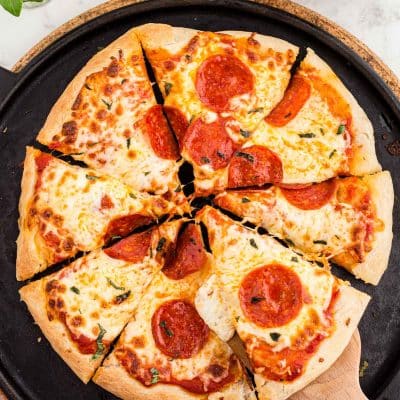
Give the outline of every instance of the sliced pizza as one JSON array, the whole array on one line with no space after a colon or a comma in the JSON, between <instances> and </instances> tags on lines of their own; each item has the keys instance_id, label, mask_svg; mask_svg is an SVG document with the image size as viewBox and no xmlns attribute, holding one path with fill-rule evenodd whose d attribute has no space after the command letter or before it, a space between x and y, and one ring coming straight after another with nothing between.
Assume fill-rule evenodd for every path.
<instances>
[{"instance_id":1,"label":"sliced pizza","mask_svg":"<svg viewBox=\"0 0 400 400\"><path fill-rule=\"evenodd\" d=\"M85 384L90 379L107 353L111 344L120 333L134 312L145 290L155 275L162 267L164 260L157 252L157 247L161 237L173 240L183 221L181 220L164 224L158 228L153 228L142 233L133 234L104 250L96 250L57 272L27 285L20 290L21 298L27 305L36 322L55 350Z\"/></svg>"},{"instance_id":2,"label":"sliced pizza","mask_svg":"<svg viewBox=\"0 0 400 400\"><path fill-rule=\"evenodd\" d=\"M206 225L214 264L212 282L208 281L198 292L195 303L202 318L224 337L229 330L235 329L244 344L253 368L259 399L264 400L283 400L302 388L331 366L347 345L369 300L369 296L358 291L336 278L327 270L310 263L269 236L263 235L242 226L211 207L205 207L196 217ZM217 320L218 314L208 312L222 297L228 310L230 319Z\"/></svg>"},{"instance_id":3,"label":"sliced pizza","mask_svg":"<svg viewBox=\"0 0 400 400\"><path fill-rule=\"evenodd\" d=\"M227 178L227 187L261 186L266 183L298 184L323 181L339 175L360 175L374 173L380 171L381 167L376 157L374 143L373 128L370 121L353 96L327 64L309 48L307 55L294 75L281 101L252 133L246 144L234 154L230 162Z\"/></svg>"},{"instance_id":4,"label":"sliced pizza","mask_svg":"<svg viewBox=\"0 0 400 400\"><path fill-rule=\"evenodd\" d=\"M165 111L179 141L183 157L194 165L196 191L209 192L220 179L234 151L246 141L261 119L269 113L281 100L290 78L290 72L298 52L298 47L280 39L255 33L235 31L217 32L204 32L186 28L180 28L162 24L146 24L135 29L153 69L160 88L165 99Z\"/></svg>"},{"instance_id":5,"label":"sliced pizza","mask_svg":"<svg viewBox=\"0 0 400 400\"><path fill-rule=\"evenodd\" d=\"M298 188L289 188L272 186L267 189L239 190L222 193L215 198L215 204L257 225L267 229L269 233L283 240L306 257L315 260L329 259L344 267L356 276L369 283L377 284L387 267L392 241L392 213L394 197L392 180L389 171L361 177L336 178L320 183Z\"/></svg>"},{"instance_id":6,"label":"sliced pizza","mask_svg":"<svg viewBox=\"0 0 400 400\"><path fill-rule=\"evenodd\" d=\"M51 265L73 256L79 251L90 251L101 247L112 238L125 236L138 227L149 224L165 214L184 211L179 207L159 196L136 191L113 178L100 175L94 170L71 165L47 154L28 146L25 160L19 209L20 217L19 222L20 232L17 242L17 280L26 280Z\"/></svg>"},{"instance_id":7,"label":"sliced pizza","mask_svg":"<svg viewBox=\"0 0 400 400\"><path fill-rule=\"evenodd\" d=\"M209 255L204 251L199 226L189 223L180 233L176 243L171 244L168 239L159 242L158 251L163 252L167 260L161 272L157 274L144 295L134 316L127 326L113 350L93 378L96 383L124 400L135 399L139 400L168 399L235 399L239 400L256 399L248 385L240 363L227 344L220 340L214 332L209 329L194 307L194 299L198 288L210 274Z\"/></svg>"},{"instance_id":8,"label":"sliced pizza","mask_svg":"<svg viewBox=\"0 0 400 400\"><path fill-rule=\"evenodd\" d=\"M115 177L136 190L162 194L168 192L174 193L179 188L178 171L180 163L176 161L180 158L178 146L164 116L161 105L157 105L149 78L147 74L140 44L134 32L130 30L93 57L71 82L53 107L37 139L51 148L72 156L76 159L83 161L90 167L102 173ZM183 194L173 195L183 201Z\"/></svg>"}]
</instances>

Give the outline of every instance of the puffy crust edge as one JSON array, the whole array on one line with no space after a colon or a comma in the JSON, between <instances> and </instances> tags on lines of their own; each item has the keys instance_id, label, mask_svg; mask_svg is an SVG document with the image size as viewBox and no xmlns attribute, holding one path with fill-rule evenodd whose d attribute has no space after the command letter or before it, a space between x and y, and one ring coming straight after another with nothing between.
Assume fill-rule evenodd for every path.
<instances>
[{"instance_id":1,"label":"puffy crust edge","mask_svg":"<svg viewBox=\"0 0 400 400\"><path fill-rule=\"evenodd\" d=\"M244 378L228 386L225 390L207 395L202 395L191 393L175 385L171 385L159 383L149 387L144 387L141 383L130 376L123 366L122 367L113 352L98 370L93 378L94 382L103 388L124 400L130 400L133 398L136 400L151 400L155 399L164 400L186 400L205 399L216 400L222 397L226 400L255 400L255 395L249 388Z\"/></svg>"},{"instance_id":2,"label":"puffy crust edge","mask_svg":"<svg viewBox=\"0 0 400 400\"><path fill-rule=\"evenodd\" d=\"M376 236L373 245L373 249L367 254L364 262L356 265L351 271L356 277L361 279L368 283L377 285L387 267L391 250L393 234L392 230L394 195L393 185L391 176L388 170L374 175L364 176L362 179L369 187L373 203L376 207L377 216L384 224L384 230L380 232L376 232Z\"/></svg>"},{"instance_id":3,"label":"puffy crust edge","mask_svg":"<svg viewBox=\"0 0 400 400\"><path fill-rule=\"evenodd\" d=\"M307 369L303 376L292 382L288 382L284 383L265 380L263 376L259 374L255 374L255 380L259 394L259 400L284 400L294 393L300 390L325 371L332 365L341 354L347 346L370 299L368 295L357 290L349 286L344 282L340 282L340 289L341 293L335 308L335 314L336 328L333 334L327 339L322 342L317 352L310 360L307 366ZM320 358L325 361L319 362Z\"/></svg>"},{"instance_id":4,"label":"puffy crust edge","mask_svg":"<svg viewBox=\"0 0 400 400\"><path fill-rule=\"evenodd\" d=\"M333 71L328 64L324 61L310 48L307 48L307 55L302 64L310 65L318 70L322 79L327 82L338 91L349 104L351 109L353 133L353 142L354 150L353 157L350 162L350 173L354 175L361 175L375 173L382 169L377 159L375 150L374 133L372 125L366 114L352 94Z\"/></svg>"},{"instance_id":5,"label":"puffy crust edge","mask_svg":"<svg viewBox=\"0 0 400 400\"><path fill-rule=\"evenodd\" d=\"M63 124L66 120L74 102L85 82L87 77L92 74L101 70L110 64L110 57L119 57L118 51L122 49L130 53L134 53L142 57L142 52L140 44L133 28L127 32L91 58L88 62L73 79L53 106L48 116L44 125L38 135L37 140L42 143L47 145L52 142L52 137L60 132Z\"/></svg>"},{"instance_id":6,"label":"puffy crust edge","mask_svg":"<svg viewBox=\"0 0 400 400\"><path fill-rule=\"evenodd\" d=\"M16 277L19 281L28 279L38 272L47 268L47 258L44 251L40 251L38 246L36 246L36 237L38 233L38 227L34 226L31 230L26 225L29 210L29 206L34 196L35 185L38 178L35 161L35 157L41 152L31 147L26 147L26 155L23 168L23 174L21 184L21 194L19 202L19 218L18 223L20 232L17 241L16 273Z\"/></svg>"},{"instance_id":7,"label":"puffy crust edge","mask_svg":"<svg viewBox=\"0 0 400 400\"><path fill-rule=\"evenodd\" d=\"M21 288L19 291L22 300L26 303L31 314L45 336L53 348L58 354L84 383L88 382L102 361L102 356L95 360L91 359L92 355L88 355L80 353L77 347L70 339L67 330L63 324L59 320L48 321L45 302L46 298L44 290L44 286L47 279L37 281L33 282Z\"/></svg>"}]
</instances>

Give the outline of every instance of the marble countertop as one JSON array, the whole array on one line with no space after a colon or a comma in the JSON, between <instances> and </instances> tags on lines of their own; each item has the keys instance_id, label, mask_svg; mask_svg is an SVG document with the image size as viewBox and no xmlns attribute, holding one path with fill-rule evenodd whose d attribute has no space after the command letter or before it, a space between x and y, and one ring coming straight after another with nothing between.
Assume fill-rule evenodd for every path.
<instances>
[{"instance_id":1,"label":"marble countertop","mask_svg":"<svg viewBox=\"0 0 400 400\"><path fill-rule=\"evenodd\" d=\"M297 0L297 2L314 10L336 22L361 40L383 59L388 66L400 77L400 47L397 40L400 35L400 0L376 0L372 1L360 0ZM77 15L105 1L103 0L53 0L41 6L31 9L23 9L22 15L17 19L0 8L0 65L10 69L22 55L28 51L31 47L60 25Z\"/></svg>"}]
</instances>

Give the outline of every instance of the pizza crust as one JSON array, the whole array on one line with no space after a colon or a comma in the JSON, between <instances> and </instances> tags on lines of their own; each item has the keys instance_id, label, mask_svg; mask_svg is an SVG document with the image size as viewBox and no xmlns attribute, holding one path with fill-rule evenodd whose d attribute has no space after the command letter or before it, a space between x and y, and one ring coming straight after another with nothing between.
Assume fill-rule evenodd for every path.
<instances>
[{"instance_id":1,"label":"pizza crust","mask_svg":"<svg viewBox=\"0 0 400 400\"><path fill-rule=\"evenodd\" d=\"M22 287L19 291L21 298L26 304L35 321L53 348L58 354L84 383L87 383L101 363L103 356L92 361L92 355L84 354L80 353L76 345L70 340L67 329L63 323L56 319L49 321L45 304L46 298L44 290L45 281L41 280L30 283L26 286Z\"/></svg>"},{"instance_id":2,"label":"pizza crust","mask_svg":"<svg viewBox=\"0 0 400 400\"><path fill-rule=\"evenodd\" d=\"M129 375L123 366L122 367L113 352L98 370L93 378L94 382L103 388L124 400L129 400L133 399L138 400L192 400L201 399L218 400L222 398L225 400L256 400L253 390L251 391L244 379L237 382L229 386L222 391L213 393L208 395L202 395L191 393L178 386L159 383L150 387L146 387Z\"/></svg>"},{"instance_id":3,"label":"pizza crust","mask_svg":"<svg viewBox=\"0 0 400 400\"><path fill-rule=\"evenodd\" d=\"M37 179L37 171L35 162L35 158L40 152L31 147L26 147L26 155L23 168L23 174L21 184L21 194L19 202L19 218L18 223L20 231L17 241L16 275L17 281L25 280L37 273L47 268L46 255L46 248L43 242L42 246L37 246L38 234L38 228L36 225L30 229L27 226L27 221L30 204L32 200Z\"/></svg>"},{"instance_id":4,"label":"pizza crust","mask_svg":"<svg viewBox=\"0 0 400 400\"><path fill-rule=\"evenodd\" d=\"M94 73L98 72L107 67L110 63L110 57L114 57L118 59L120 49L130 53L137 54L141 59L143 58L140 44L136 35L133 29L131 29L98 53L92 58L89 61L72 80L52 108L43 127L37 136L37 140L45 145L51 143L54 135L59 134L65 121L70 118L70 111L74 103L88 76Z\"/></svg>"},{"instance_id":5,"label":"pizza crust","mask_svg":"<svg viewBox=\"0 0 400 400\"><path fill-rule=\"evenodd\" d=\"M346 88L342 82L326 62L321 59L311 48L307 48L307 57L303 61L301 66L310 66L316 68L321 79L328 83L347 101L350 106L352 118L352 129L353 133L352 142L354 152L349 167L351 175L358 175L371 174L382 170L382 168L377 159L375 150L374 133L372 125L365 112L360 106L350 91Z\"/></svg>"},{"instance_id":6,"label":"pizza crust","mask_svg":"<svg viewBox=\"0 0 400 400\"><path fill-rule=\"evenodd\" d=\"M351 271L356 277L361 279L368 283L377 285L387 267L391 249L393 235L392 228L394 196L393 185L390 173L387 171L373 175L365 176L361 179L369 186L373 203L376 206L377 218L383 222L384 226L383 231L375 233L375 239L372 250L366 256L366 260L362 263L356 265Z\"/></svg>"},{"instance_id":7,"label":"pizza crust","mask_svg":"<svg viewBox=\"0 0 400 400\"><path fill-rule=\"evenodd\" d=\"M347 346L370 299L368 295L358 291L341 281L341 294L336 304L334 320L336 321L336 330L329 338L323 341L317 351L310 360L308 364L305 373L300 377L292 382L285 383L269 381L265 380L263 376L259 374L255 374L255 380L259 396L259 400L283 400L300 390L325 371L333 364Z\"/></svg>"}]
</instances>

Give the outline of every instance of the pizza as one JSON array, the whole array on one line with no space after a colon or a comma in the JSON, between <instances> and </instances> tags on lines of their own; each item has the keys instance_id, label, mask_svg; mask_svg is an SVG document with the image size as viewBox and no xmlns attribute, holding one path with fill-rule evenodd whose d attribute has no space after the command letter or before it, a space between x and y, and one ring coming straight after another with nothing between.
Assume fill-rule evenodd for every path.
<instances>
[{"instance_id":1,"label":"pizza","mask_svg":"<svg viewBox=\"0 0 400 400\"><path fill-rule=\"evenodd\" d=\"M347 345L369 301L369 296L352 288L335 277L327 270L311 264L269 236L259 234L238 224L211 207L205 207L196 217L206 225L214 264L214 279L199 290L196 299L197 309L205 321L213 324L215 332L221 331L221 336L227 339L227 332L235 330L244 344L253 368L259 399L285 399L330 367ZM220 319L217 314L208 312L209 307L222 307L223 311L227 306L229 318ZM226 305L218 304L221 297Z\"/></svg>"},{"instance_id":2,"label":"pizza","mask_svg":"<svg viewBox=\"0 0 400 400\"><path fill-rule=\"evenodd\" d=\"M311 49L300 55L298 47L279 38L241 31L208 32L162 24L148 24L133 28L92 57L61 94L37 137L41 149L27 147L21 186L16 265L17 280L23 280L20 296L52 347L84 383L91 381L122 399L285 400L330 367L345 349L368 303L370 297L336 277L329 267L335 263L368 283L378 284L387 267L392 239L393 186L389 172L383 171L375 155L373 127L364 111L333 70Z\"/></svg>"},{"instance_id":3,"label":"pizza","mask_svg":"<svg viewBox=\"0 0 400 400\"><path fill-rule=\"evenodd\" d=\"M179 207L159 196L136 191L116 179L101 175L96 171L71 165L38 150L28 147L24 165L24 172L22 180L22 191L19 207L20 217L19 221L20 231L18 239L16 268L18 280L25 280L42 271L52 264L57 263L75 255L79 251L90 251L101 247L112 239L125 236L137 227L150 224L164 215L179 211Z\"/></svg>"},{"instance_id":4,"label":"pizza","mask_svg":"<svg viewBox=\"0 0 400 400\"><path fill-rule=\"evenodd\" d=\"M392 238L392 223L391 216L394 198L390 174L386 171L371 175L356 177L336 178L319 183L304 186L300 188L272 186L267 189L234 190L219 194L215 199L215 204L251 222L268 230L270 234L283 240L297 251L314 260L323 262L328 259L345 268L356 276L368 283L377 285L387 266Z\"/></svg>"},{"instance_id":5,"label":"pizza","mask_svg":"<svg viewBox=\"0 0 400 400\"><path fill-rule=\"evenodd\" d=\"M194 305L195 293L210 273L210 258L202 247L200 230L196 225L192 224L185 227L178 242L178 247L175 251L176 257L168 261L154 279L143 297L133 318L127 326L113 351L94 377L94 381L122 399L196 399L207 398L216 400L221 398L254 399L254 395L248 385L242 368L239 361L230 348L207 326L198 313ZM167 259L171 249L167 240L164 245Z\"/></svg>"}]
</instances>

